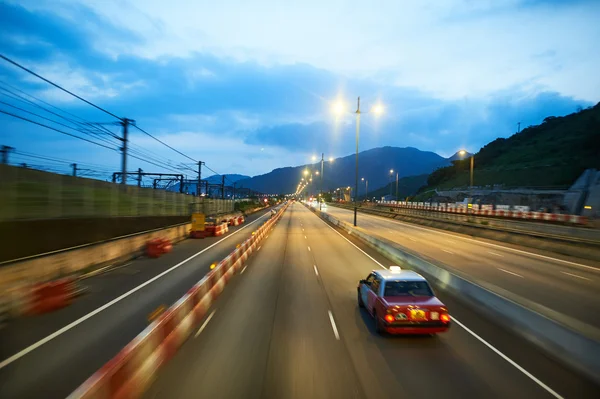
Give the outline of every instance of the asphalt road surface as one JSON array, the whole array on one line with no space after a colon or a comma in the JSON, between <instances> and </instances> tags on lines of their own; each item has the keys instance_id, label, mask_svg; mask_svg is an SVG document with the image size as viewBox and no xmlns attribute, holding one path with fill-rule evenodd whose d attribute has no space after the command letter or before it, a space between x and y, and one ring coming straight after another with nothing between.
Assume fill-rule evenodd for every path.
<instances>
[{"instance_id":1,"label":"asphalt road surface","mask_svg":"<svg viewBox=\"0 0 600 399\"><path fill-rule=\"evenodd\" d=\"M230 282L201 324L170 362L159 373L155 382L145 394L145 398L275 398L279 399L334 398L585 398L600 397L600 388L556 363L507 331L438 290L437 294L449 307L455 322L450 332L433 337L400 337L380 336L375 333L372 319L357 306L356 284L372 270L391 265L390 261L359 243L351 241L300 204L294 204L288 209L259 250Z\"/></svg>"},{"instance_id":2,"label":"asphalt road surface","mask_svg":"<svg viewBox=\"0 0 600 399\"><path fill-rule=\"evenodd\" d=\"M247 218L245 223L237 227L230 227L230 231L225 236L194 240L186 240L175 246L173 251L157 259L141 258L105 273L84 279L81 283L90 290L68 307L52 313L18 319L10 323L0 331L0 398L64 398L109 360L149 324L148 315L162 305L167 307L175 302L209 271L211 263L220 261L240 243L251 235L252 231L268 219L269 211L256 213Z\"/></svg>"},{"instance_id":3,"label":"asphalt road surface","mask_svg":"<svg viewBox=\"0 0 600 399\"><path fill-rule=\"evenodd\" d=\"M377 235L394 242L439 264L447 266L473 278L488 282L530 300L600 329L600 319L597 315L600 309L600 265L593 262L543 252L532 249L474 238L467 236L389 219L384 217L358 213L358 226ZM326 212L342 221L353 223L353 211L345 209L329 206Z\"/></svg>"}]
</instances>

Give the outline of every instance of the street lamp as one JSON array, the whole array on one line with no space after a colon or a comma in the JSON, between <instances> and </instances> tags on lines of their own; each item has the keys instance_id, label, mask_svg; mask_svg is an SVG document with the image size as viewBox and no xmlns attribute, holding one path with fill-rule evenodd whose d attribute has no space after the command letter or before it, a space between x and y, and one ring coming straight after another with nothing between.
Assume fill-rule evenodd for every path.
<instances>
[{"instance_id":1,"label":"street lamp","mask_svg":"<svg viewBox=\"0 0 600 399\"><path fill-rule=\"evenodd\" d=\"M324 169L324 153L322 153L321 162L320 160L321 168L321 172L317 171L315 172L318 177L320 174L320 183L319 196L322 197L323 189ZM319 210L322 210L322 202L320 199L319 204ZM313 156L311 160L316 161L317 160L317 156ZM333 162L333 158L331 156L329 159L329 163Z\"/></svg>"},{"instance_id":2,"label":"street lamp","mask_svg":"<svg viewBox=\"0 0 600 399\"><path fill-rule=\"evenodd\" d=\"M474 159L474 154L471 154L470 159L470 178L469 193L470 201L472 204L473 196L472 198L473 183L473 179ZM464 149L459 151L459 155L461 156L465 156L468 152Z\"/></svg>"},{"instance_id":3,"label":"street lamp","mask_svg":"<svg viewBox=\"0 0 600 399\"><path fill-rule=\"evenodd\" d=\"M358 192L358 163L359 147L360 125L360 117L361 113L368 113L360 111L360 96L357 99L357 108L355 112L356 118L356 155L355 178L355 196ZM343 102L338 101L332 105L333 111L339 116L345 112L345 106ZM371 108L370 112L378 115L382 114L384 110L382 104L377 104ZM357 203L355 199L354 204L354 226L357 226Z\"/></svg>"},{"instance_id":4,"label":"street lamp","mask_svg":"<svg viewBox=\"0 0 600 399\"><path fill-rule=\"evenodd\" d=\"M365 198L368 202L368 180L364 178L361 178L361 180L365 182Z\"/></svg>"},{"instance_id":5,"label":"street lamp","mask_svg":"<svg viewBox=\"0 0 600 399\"><path fill-rule=\"evenodd\" d=\"M389 178L390 192L390 198L392 195L392 190L391 179L393 175L394 171L393 169L390 169L389 175L390 179Z\"/></svg>"}]
</instances>

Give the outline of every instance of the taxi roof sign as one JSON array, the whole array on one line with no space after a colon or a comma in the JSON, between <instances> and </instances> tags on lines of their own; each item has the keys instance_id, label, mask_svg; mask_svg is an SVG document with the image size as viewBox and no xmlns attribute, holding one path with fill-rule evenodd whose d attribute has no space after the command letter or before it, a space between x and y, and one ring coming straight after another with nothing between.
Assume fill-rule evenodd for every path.
<instances>
[{"instance_id":1,"label":"taxi roof sign","mask_svg":"<svg viewBox=\"0 0 600 399\"><path fill-rule=\"evenodd\" d=\"M391 272L396 273L400 273L402 271L401 267L397 266L390 266L389 269Z\"/></svg>"}]
</instances>

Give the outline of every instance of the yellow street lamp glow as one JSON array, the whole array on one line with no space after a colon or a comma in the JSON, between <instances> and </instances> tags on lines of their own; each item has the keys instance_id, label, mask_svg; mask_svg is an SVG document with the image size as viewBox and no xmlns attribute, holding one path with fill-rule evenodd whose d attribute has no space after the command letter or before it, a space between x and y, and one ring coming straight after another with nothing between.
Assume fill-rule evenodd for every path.
<instances>
[{"instance_id":1,"label":"yellow street lamp glow","mask_svg":"<svg viewBox=\"0 0 600 399\"><path fill-rule=\"evenodd\" d=\"M334 160L333 156L332 158L331 156L329 159L329 162L333 162Z\"/></svg>"},{"instance_id":2,"label":"yellow street lamp glow","mask_svg":"<svg viewBox=\"0 0 600 399\"><path fill-rule=\"evenodd\" d=\"M305 176L308 175L309 171L308 170L304 170L304 172L303 172Z\"/></svg>"},{"instance_id":3,"label":"yellow street lamp glow","mask_svg":"<svg viewBox=\"0 0 600 399\"><path fill-rule=\"evenodd\" d=\"M365 179L366 178L361 178L361 181L364 181Z\"/></svg>"},{"instance_id":4,"label":"yellow street lamp glow","mask_svg":"<svg viewBox=\"0 0 600 399\"><path fill-rule=\"evenodd\" d=\"M313 155L312 158L313 161L316 161L317 160L317 156L315 155Z\"/></svg>"},{"instance_id":5,"label":"yellow street lamp glow","mask_svg":"<svg viewBox=\"0 0 600 399\"><path fill-rule=\"evenodd\" d=\"M316 171L316 175L319 175L319 171Z\"/></svg>"},{"instance_id":6,"label":"yellow street lamp glow","mask_svg":"<svg viewBox=\"0 0 600 399\"><path fill-rule=\"evenodd\" d=\"M377 105L373 106L372 111L374 114L379 115L383 114L384 110L383 106L380 104L375 104Z\"/></svg>"},{"instance_id":7,"label":"yellow street lamp glow","mask_svg":"<svg viewBox=\"0 0 600 399\"><path fill-rule=\"evenodd\" d=\"M390 174L391 174L395 171L393 169L390 169Z\"/></svg>"},{"instance_id":8,"label":"yellow street lamp glow","mask_svg":"<svg viewBox=\"0 0 600 399\"><path fill-rule=\"evenodd\" d=\"M459 155L463 156L467 153L466 150L460 150L459 153Z\"/></svg>"},{"instance_id":9,"label":"yellow street lamp glow","mask_svg":"<svg viewBox=\"0 0 600 399\"><path fill-rule=\"evenodd\" d=\"M339 101L334 102L332 106L332 110L334 114L339 115L343 114L344 113L346 109L345 104L341 101L337 100Z\"/></svg>"}]
</instances>

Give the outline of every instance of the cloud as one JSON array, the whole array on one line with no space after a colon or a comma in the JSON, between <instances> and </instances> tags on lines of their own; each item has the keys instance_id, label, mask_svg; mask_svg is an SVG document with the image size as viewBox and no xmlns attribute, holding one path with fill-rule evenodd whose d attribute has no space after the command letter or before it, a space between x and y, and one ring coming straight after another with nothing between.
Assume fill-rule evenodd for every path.
<instances>
[{"instance_id":1,"label":"cloud","mask_svg":"<svg viewBox=\"0 0 600 399\"><path fill-rule=\"evenodd\" d=\"M337 73L373 78L385 73L394 85L417 87L439 98L454 99L467 95L485 95L515 84L535 78L549 90L584 100L596 100L600 79L593 76L600 65L600 53L596 39L600 34L600 25L596 24L600 9L600 3L594 0L569 2L551 1L509 0L500 2L459 0L404 2L393 0L379 1L377 7L349 7L341 0L324 3L318 0L282 4L276 1L258 0L253 2L223 1L180 1L178 7L161 0L131 0L126 3L126 13L121 3L90 3L96 12L131 29L146 40L142 45L129 47L129 54L155 60L164 57L188 57L198 52L227 57L243 62L256 62L262 65L305 63ZM533 55L553 50L562 70L558 75L552 66ZM586 73L594 82L582 82L580 73Z\"/></svg>"},{"instance_id":2,"label":"cloud","mask_svg":"<svg viewBox=\"0 0 600 399\"><path fill-rule=\"evenodd\" d=\"M308 0L299 5L274 3L263 0L246 4L187 2L140 1L89 2L28 0L0 3L0 44L2 52L118 115L135 119L139 126L196 159L208 160L226 173L260 174L273 168L305 162L314 153L339 156L354 152L354 120L352 115L335 124L329 109L332 99L346 98L351 109L358 94L365 109L378 102L385 104L386 113L380 120L367 115L362 118L360 149L389 145L411 146L449 156L462 147L474 152L491 140L513 134L519 121L522 127L540 122L547 115L562 115L600 99L600 53L596 39L600 31L592 16L600 10L596 1L579 1L567 6L563 2L514 0L503 2L457 0L413 2L382 1L379 7L351 8L341 1L323 2ZM94 151L110 152L110 164L118 167L118 154L82 143L70 144L66 149L56 133L28 126L28 140L18 133L24 128L11 123L6 144L33 151L40 147L60 152L62 156L77 159L81 154L102 160ZM105 123L113 119L27 75L2 65L0 78L91 121ZM135 135L132 143L170 160L182 158L158 143ZM133 159L131 165L148 169L141 161ZM112 132L119 133L119 126L109 126ZM121 144L111 138L114 149Z\"/></svg>"}]
</instances>

